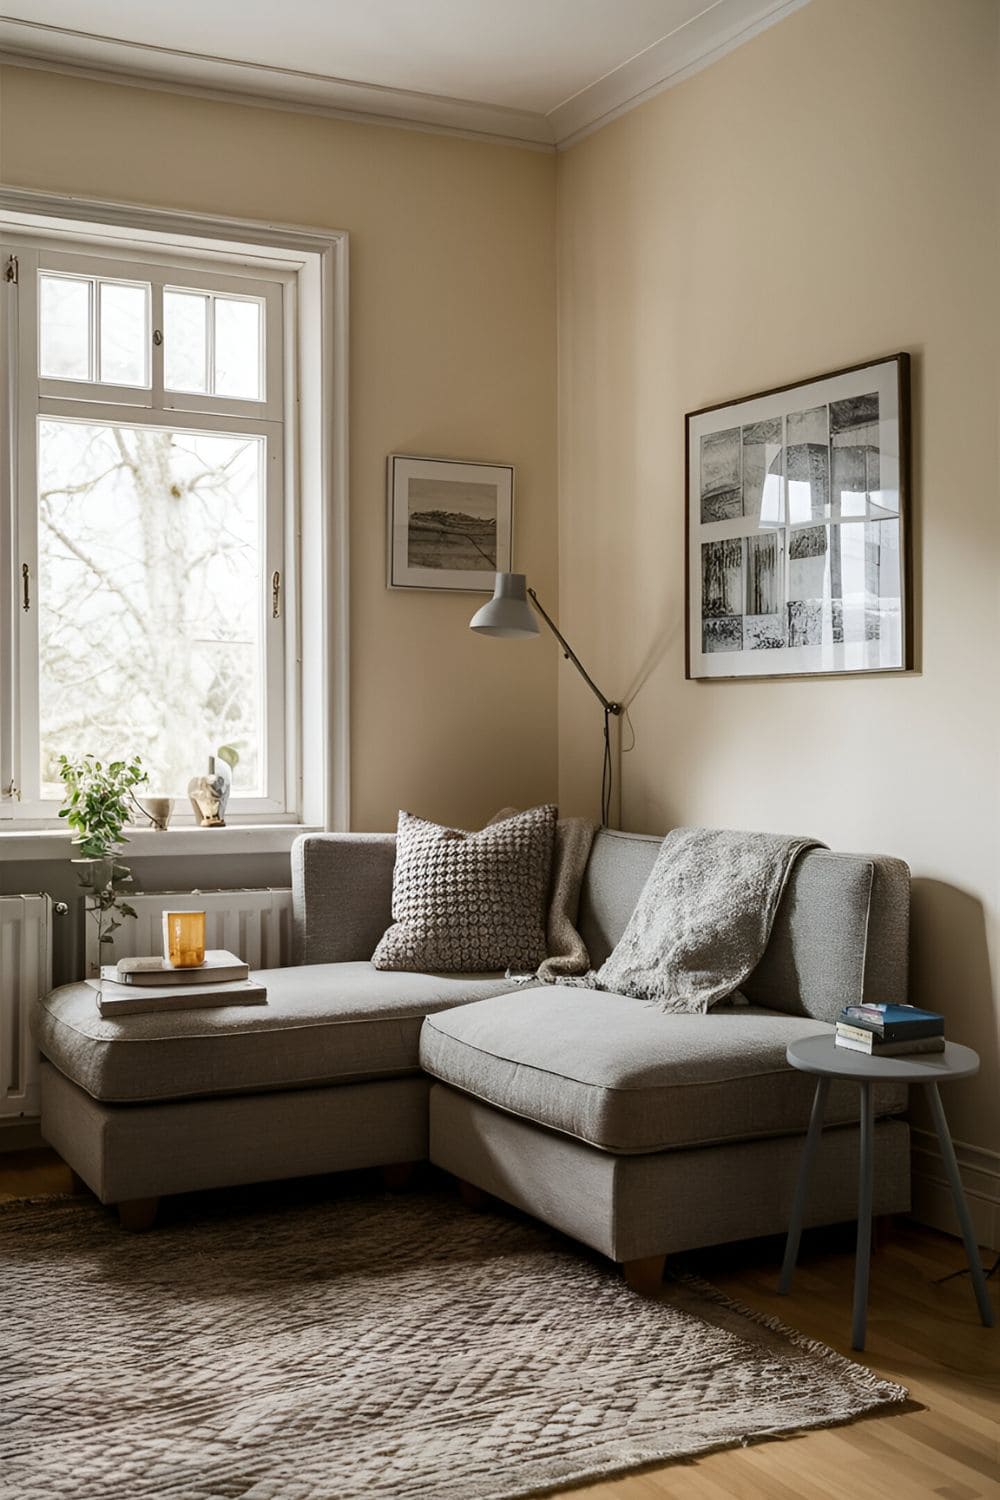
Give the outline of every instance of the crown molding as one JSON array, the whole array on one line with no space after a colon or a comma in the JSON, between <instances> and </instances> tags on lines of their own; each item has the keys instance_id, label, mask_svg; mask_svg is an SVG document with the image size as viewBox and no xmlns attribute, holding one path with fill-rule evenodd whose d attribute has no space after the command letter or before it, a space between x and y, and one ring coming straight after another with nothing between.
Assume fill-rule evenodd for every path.
<instances>
[{"instance_id":1,"label":"crown molding","mask_svg":"<svg viewBox=\"0 0 1000 1500\"><path fill-rule=\"evenodd\" d=\"M717 0L693 19L550 111L548 117L559 149L565 149L654 96L684 81L810 2L806 0Z\"/></svg>"},{"instance_id":2,"label":"crown molding","mask_svg":"<svg viewBox=\"0 0 1000 1500\"><path fill-rule=\"evenodd\" d=\"M551 125L542 114L440 95L400 89L133 42L0 16L0 61L112 83L165 90L223 101L325 115L354 121L464 135L538 149L554 150Z\"/></svg>"},{"instance_id":3,"label":"crown molding","mask_svg":"<svg viewBox=\"0 0 1000 1500\"><path fill-rule=\"evenodd\" d=\"M357 122L448 134L545 151L566 148L660 92L683 81L806 4L810 0L710 0L697 16L544 114L475 101L373 84L131 41L0 15L0 63L83 77L100 82L159 90L249 106L307 113Z\"/></svg>"}]
</instances>

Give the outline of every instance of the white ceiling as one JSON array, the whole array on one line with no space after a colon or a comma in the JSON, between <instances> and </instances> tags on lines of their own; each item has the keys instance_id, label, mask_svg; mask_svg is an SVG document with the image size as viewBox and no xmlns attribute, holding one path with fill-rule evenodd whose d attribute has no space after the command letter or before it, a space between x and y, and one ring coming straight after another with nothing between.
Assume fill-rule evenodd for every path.
<instances>
[{"instance_id":1,"label":"white ceiling","mask_svg":"<svg viewBox=\"0 0 1000 1500\"><path fill-rule=\"evenodd\" d=\"M0 16L0 55L100 73L127 74L160 84L228 93L416 125L464 130L542 146L562 145L727 52L808 0L502 0L499 5L480 0L169 0L20 0L15 14Z\"/></svg>"}]
</instances>

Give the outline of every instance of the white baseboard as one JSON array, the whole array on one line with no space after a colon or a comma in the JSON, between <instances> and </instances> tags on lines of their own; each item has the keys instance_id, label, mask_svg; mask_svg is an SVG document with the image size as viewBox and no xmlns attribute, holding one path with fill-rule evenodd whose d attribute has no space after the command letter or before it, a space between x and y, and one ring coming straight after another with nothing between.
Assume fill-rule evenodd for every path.
<instances>
[{"instance_id":1,"label":"white baseboard","mask_svg":"<svg viewBox=\"0 0 1000 1500\"><path fill-rule=\"evenodd\" d=\"M955 1141L954 1146L960 1174L978 1243L995 1251L1000 1251L1000 1153ZM911 1127L912 1155L912 1216L920 1222L954 1235L960 1234L937 1139L933 1132Z\"/></svg>"}]
</instances>

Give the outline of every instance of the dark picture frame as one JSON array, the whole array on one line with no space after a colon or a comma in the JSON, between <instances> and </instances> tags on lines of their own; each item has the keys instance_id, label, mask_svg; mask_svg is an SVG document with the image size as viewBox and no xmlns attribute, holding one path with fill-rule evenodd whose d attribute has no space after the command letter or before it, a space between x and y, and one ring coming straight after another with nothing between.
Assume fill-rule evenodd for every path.
<instances>
[{"instance_id":1,"label":"dark picture frame","mask_svg":"<svg viewBox=\"0 0 1000 1500\"><path fill-rule=\"evenodd\" d=\"M685 414L685 564L686 678L698 680L898 672L913 669L913 632L910 503L910 359L902 352Z\"/></svg>"},{"instance_id":2,"label":"dark picture frame","mask_svg":"<svg viewBox=\"0 0 1000 1500\"><path fill-rule=\"evenodd\" d=\"M495 573L512 571L514 469L513 465L393 454L387 460L387 586L391 588L493 593Z\"/></svg>"}]
</instances>

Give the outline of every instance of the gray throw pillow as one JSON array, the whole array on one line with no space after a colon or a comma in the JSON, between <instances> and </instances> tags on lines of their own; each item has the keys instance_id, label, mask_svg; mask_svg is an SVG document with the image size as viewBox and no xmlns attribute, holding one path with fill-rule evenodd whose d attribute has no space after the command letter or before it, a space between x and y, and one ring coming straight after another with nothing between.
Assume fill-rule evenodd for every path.
<instances>
[{"instance_id":1,"label":"gray throw pillow","mask_svg":"<svg viewBox=\"0 0 1000 1500\"><path fill-rule=\"evenodd\" d=\"M545 957L547 903L557 809L548 805L532 809L474 833L440 826L403 811L399 813L392 904L393 923L378 944L371 962L377 969L468 973L535 969Z\"/></svg>"}]
</instances>

